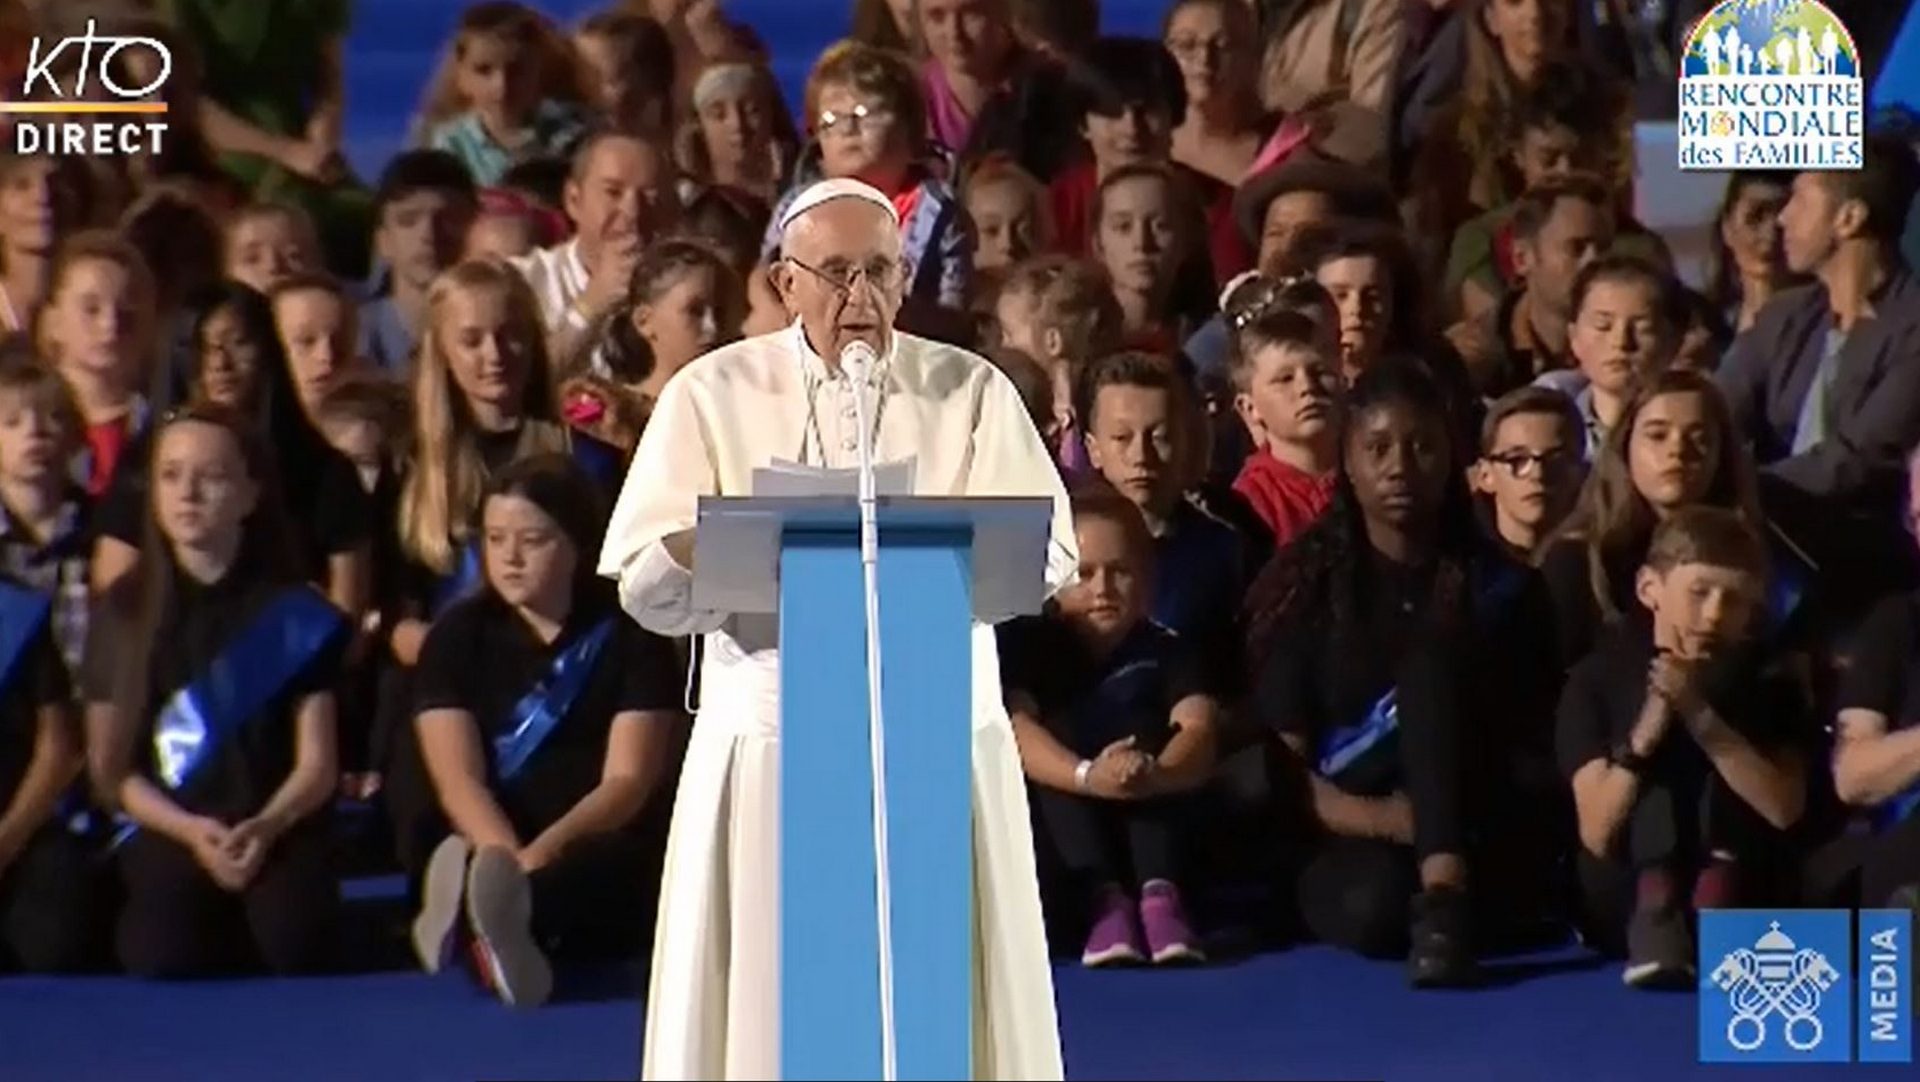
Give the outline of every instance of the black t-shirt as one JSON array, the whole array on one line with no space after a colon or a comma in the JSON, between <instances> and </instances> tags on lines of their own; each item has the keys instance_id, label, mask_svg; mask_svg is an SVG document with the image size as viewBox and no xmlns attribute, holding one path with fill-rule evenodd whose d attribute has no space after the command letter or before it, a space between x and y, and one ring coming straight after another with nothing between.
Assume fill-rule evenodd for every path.
<instances>
[{"instance_id":1,"label":"black t-shirt","mask_svg":"<svg viewBox=\"0 0 1920 1082\"><path fill-rule=\"evenodd\" d=\"M1544 588L1534 574L1490 551L1475 553L1466 566L1465 617L1444 631L1432 625L1436 565L1407 566L1368 549L1358 574L1330 572L1307 584L1289 619L1279 628L1257 673L1252 703L1259 720L1277 733L1301 738L1314 764L1332 733L1360 724L1390 690L1395 693L1402 720L1411 712L1464 711L1473 741L1497 760L1519 753L1546 754L1551 741L1554 641ZM1417 643L1444 673L1437 682L1420 681L1417 688L1451 687L1451 702L1412 701L1398 685L1398 670ZM1369 796L1400 786L1397 764L1371 755L1368 766L1334 780ZM1335 633L1336 594L1353 625ZM1519 678L1518 673L1543 668L1546 674Z\"/></svg>"},{"instance_id":2,"label":"black t-shirt","mask_svg":"<svg viewBox=\"0 0 1920 1082\"><path fill-rule=\"evenodd\" d=\"M1093 757L1112 742L1131 736L1150 740L1166 736L1174 706L1186 698L1208 693L1208 678L1181 639L1150 622L1143 622L1106 657L1098 657L1064 622L1046 617L1030 617L1004 623L996 630L1003 688L1031 696L1048 731L1082 757Z\"/></svg>"},{"instance_id":3,"label":"black t-shirt","mask_svg":"<svg viewBox=\"0 0 1920 1082\"><path fill-rule=\"evenodd\" d=\"M70 679L53 634L53 621L47 618L23 645L15 659L0 658L0 709L0 811L9 805L28 768L36 746L40 713L46 706L66 703L71 697Z\"/></svg>"},{"instance_id":4,"label":"black t-shirt","mask_svg":"<svg viewBox=\"0 0 1920 1082\"><path fill-rule=\"evenodd\" d=\"M414 711L463 710L476 719L497 797L518 830L535 832L554 822L600 782L612 720L622 712L679 711L684 688L683 672L670 641L642 629L621 613L608 590L595 589L577 605L553 643L542 643L523 619L490 591L457 603L435 622L423 646L414 681ZM513 729L512 707L548 675L558 654L609 618L614 624L588 679L568 711L511 783L500 784L494 763L493 738Z\"/></svg>"},{"instance_id":5,"label":"black t-shirt","mask_svg":"<svg viewBox=\"0 0 1920 1082\"><path fill-rule=\"evenodd\" d=\"M351 461L330 447L315 447L310 475L281 477L282 496L300 554L299 572L308 582L325 583L330 557L347 554L371 540L374 528L374 506ZM127 450L126 467L119 470L97 509L98 532L137 549L142 545L146 509L150 498L149 466L152 440L144 431Z\"/></svg>"},{"instance_id":6,"label":"black t-shirt","mask_svg":"<svg viewBox=\"0 0 1920 1082\"><path fill-rule=\"evenodd\" d=\"M347 637L344 616L327 608L338 627L326 644L284 673L271 697L213 750L206 761L171 798L187 811L233 822L257 813L292 771L297 741L296 723L299 704L310 695L332 691L339 683ZM172 600L151 643L147 686L148 712L136 725L135 767L155 779L154 725L162 707L176 692L199 679L244 636L286 636L289 625L263 626L266 608L292 590L312 590L307 586L263 581L239 565L217 584L203 584L185 575L175 575ZM132 611L126 600L137 593L142 579L135 575L105 599L91 624L81 686L87 702L113 704L118 689L119 669L141 632L125 614Z\"/></svg>"},{"instance_id":7,"label":"black t-shirt","mask_svg":"<svg viewBox=\"0 0 1920 1082\"><path fill-rule=\"evenodd\" d=\"M1561 772L1569 778L1588 762L1605 757L1631 733L1645 701L1649 671L1655 655L1650 617L1643 612L1629 614L1603 634L1588 657L1575 666L1563 691L1557 723L1556 748ZM1799 683L1783 671L1764 647L1753 645L1731 650L1709 664L1701 677L1701 693L1726 724L1756 746L1766 750L1811 746L1819 739ZM1704 756L1677 718L1653 758L1678 757L1677 765L1694 772L1705 767Z\"/></svg>"},{"instance_id":8,"label":"black t-shirt","mask_svg":"<svg viewBox=\"0 0 1920 1082\"><path fill-rule=\"evenodd\" d=\"M1844 674L1839 688L1838 709L1871 710L1887 717L1890 730L1909 727L1920 721L1920 594L1904 594L1884 599L1865 623L1858 636L1852 664Z\"/></svg>"}]
</instances>

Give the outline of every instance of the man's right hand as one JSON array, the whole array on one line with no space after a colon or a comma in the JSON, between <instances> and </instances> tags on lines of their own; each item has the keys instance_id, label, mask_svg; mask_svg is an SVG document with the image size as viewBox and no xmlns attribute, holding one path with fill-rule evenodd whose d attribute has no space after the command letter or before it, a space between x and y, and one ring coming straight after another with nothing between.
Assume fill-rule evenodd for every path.
<instances>
[{"instance_id":1,"label":"man's right hand","mask_svg":"<svg viewBox=\"0 0 1920 1082\"><path fill-rule=\"evenodd\" d=\"M580 311L589 319L596 318L626 298L633 269L640 255L640 245L630 242L621 244L604 244L594 262L588 269L589 278L587 286L576 302Z\"/></svg>"}]
</instances>

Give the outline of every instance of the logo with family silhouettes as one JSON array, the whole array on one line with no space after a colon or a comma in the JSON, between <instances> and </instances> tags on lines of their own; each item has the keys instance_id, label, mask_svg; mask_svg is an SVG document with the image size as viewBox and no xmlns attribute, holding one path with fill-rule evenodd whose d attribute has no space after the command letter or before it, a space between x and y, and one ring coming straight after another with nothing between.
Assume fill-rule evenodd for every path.
<instances>
[{"instance_id":1,"label":"logo with family silhouettes","mask_svg":"<svg viewBox=\"0 0 1920 1082\"><path fill-rule=\"evenodd\" d=\"M1866 87L1857 49L1848 29L1821 0L1722 0L1694 26L1685 43L1679 90L1679 166L1689 170L1782 169L1854 170L1861 167Z\"/></svg>"}]
</instances>

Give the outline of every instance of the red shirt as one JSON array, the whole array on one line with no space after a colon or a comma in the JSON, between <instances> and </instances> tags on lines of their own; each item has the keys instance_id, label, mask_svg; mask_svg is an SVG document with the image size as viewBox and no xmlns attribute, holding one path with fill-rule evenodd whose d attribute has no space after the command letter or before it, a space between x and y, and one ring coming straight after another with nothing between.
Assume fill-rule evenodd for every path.
<instances>
[{"instance_id":1,"label":"red shirt","mask_svg":"<svg viewBox=\"0 0 1920 1082\"><path fill-rule=\"evenodd\" d=\"M1246 499L1259 517L1272 530L1276 549L1289 544L1322 516L1329 507L1338 473L1314 476L1260 450L1248 457L1233 485L1234 490Z\"/></svg>"},{"instance_id":2,"label":"red shirt","mask_svg":"<svg viewBox=\"0 0 1920 1082\"><path fill-rule=\"evenodd\" d=\"M123 417L112 421L87 426L85 436L90 455L90 465L86 486L89 495L97 499L105 494L117 470L123 453L130 438L128 419Z\"/></svg>"}]
</instances>

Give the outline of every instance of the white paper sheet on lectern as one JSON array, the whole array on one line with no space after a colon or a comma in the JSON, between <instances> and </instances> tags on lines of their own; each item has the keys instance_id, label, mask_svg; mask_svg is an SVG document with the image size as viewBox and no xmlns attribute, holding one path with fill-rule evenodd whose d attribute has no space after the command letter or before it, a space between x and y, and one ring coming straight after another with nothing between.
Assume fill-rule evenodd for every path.
<instances>
[{"instance_id":1,"label":"white paper sheet on lectern","mask_svg":"<svg viewBox=\"0 0 1920 1082\"><path fill-rule=\"evenodd\" d=\"M696 535L697 554L693 604L699 610L740 614L771 614L778 611L777 572L781 532L779 516L768 514L764 529L742 528L738 519L726 530L699 529ZM856 497L858 493L858 469L826 469L777 460L770 466L752 471L752 497ZM914 460L908 458L875 466L877 496L910 496L913 490Z\"/></svg>"}]
</instances>

